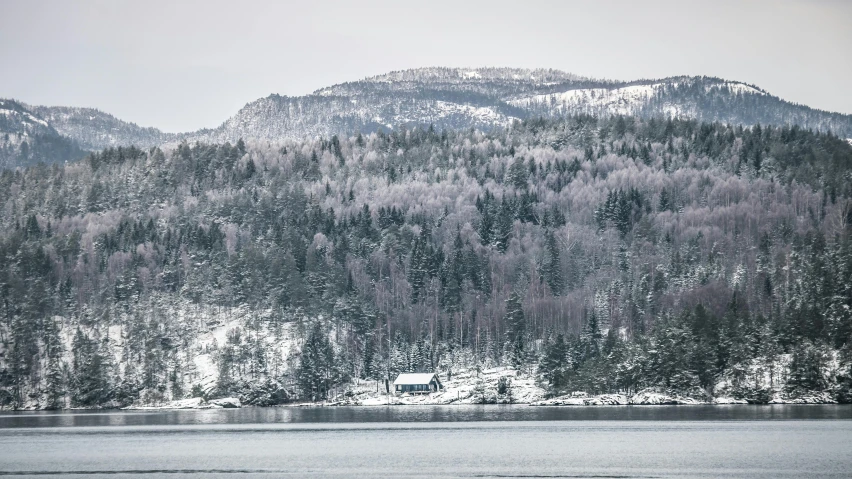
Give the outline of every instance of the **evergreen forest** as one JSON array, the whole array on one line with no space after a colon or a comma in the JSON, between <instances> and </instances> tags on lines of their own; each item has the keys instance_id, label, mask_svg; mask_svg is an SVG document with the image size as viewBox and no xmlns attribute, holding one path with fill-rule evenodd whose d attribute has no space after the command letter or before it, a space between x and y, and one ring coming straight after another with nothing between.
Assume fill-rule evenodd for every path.
<instances>
[{"instance_id":1,"label":"evergreen forest","mask_svg":"<svg viewBox=\"0 0 852 479\"><path fill-rule=\"evenodd\" d=\"M524 120L487 131L420 127L300 141L239 141L234 144L184 143L156 148L112 147L64 164L40 165L0 171L0 407L14 408L114 407L199 396L237 396L246 404L266 405L327 398L354 379L393 379L398 372L453 371L506 365L536 379L549 394L629 392L654 387L702 398L726 395L761 404L778 394L793 397L818 392L852 403L852 144L836 136L795 127L739 126L694 121L616 116Z\"/></svg>"}]
</instances>

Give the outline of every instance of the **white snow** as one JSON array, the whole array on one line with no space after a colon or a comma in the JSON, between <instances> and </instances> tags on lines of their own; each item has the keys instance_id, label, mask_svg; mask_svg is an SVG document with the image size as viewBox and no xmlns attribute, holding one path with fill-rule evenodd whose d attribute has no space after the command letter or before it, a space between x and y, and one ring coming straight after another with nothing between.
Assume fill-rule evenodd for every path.
<instances>
[{"instance_id":1,"label":"white snow","mask_svg":"<svg viewBox=\"0 0 852 479\"><path fill-rule=\"evenodd\" d=\"M777 393L769 403L770 404L836 404L837 402L827 391L799 397L788 397Z\"/></svg>"},{"instance_id":2,"label":"white snow","mask_svg":"<svg viewBox=\"0 0 852 479\"><path fill-rule=\"evenodd\" d=\"M435 375L435 373L401 373L394 381L394 385L405 385L428 384L432 379Z\"/></svg>"},{"instance_id":3,"label":"white snow","mask_svg":"<svg viewBox=\"0 0 852 479\"><path fill-rule=\"evenodd\" d=\"M192 359L195 370L191 372L192 384L200 384L203 390L208 391L213 388L218 379L219 371L213 356L217 347L222 348L227 342L228 333L238 328L244 328L251 314L258 314L250 312L247 308L227 308L219 311L213 315L206 313L200 317L192 319L202 321L211 326L208 330L198 336L192 348L199 352ZM282 364L287 360L288 356L296 350L298 341L295 335L296 324L291 323L281 324L281 331L278 338L269 334L264 335L261 339L269 345L269 349ZM183 310L180 314L186 314Z\"/></svg>"},{"instance_id":4,"label":"white snow","mask_svg":"<svg viewBox=\"0 0 852 479\"><path fill-rule=\"evenodd\" d=\"M499 124L507 124L512 120L488 107L479 107L471 105L442 101L435 101L434 107L426 109L425 111L418 111L416 116L408 117L401 115L393 119L399 122L413 121L418 122L434 121L438 119L444 118L456 115L466 116L480 122Z\"/></svg>"},{"instance_id":5,"label":"white snow","mask_svg":"<svg viewBox=\"0 0 852 479\"><path fill-rule=\"evenodd\" d=\"M227 398L213 399L209 400L207 404L213 407L230 408L241 408L241 402L238 398L230 397Z\"/></svg>"},{"instance_id":6,"label":"white snow","mask_svg":"<svg viewBox=\"0 0 852 479\"><path fill-rule=\"evenodd\" d=\"M677 87L680 83L674 82L647 84L645 85L635 85L612 89L602 88L580 89L568 90L560 93L542 94L511 100L510 104L520 107L529 107L539 105L550 105L555 111L563 113L568 111L594 114L602 111L609 114L628 115L634 114L652 98L665 88ZM705 86L707 92L716 91L726 88L733 93L754 94L764 95L765 93L755 88L739 82L726 81ZM678 116L684 113L673 105L662 105L663 110L672 116Z\"/></svg>"},{"instance_id":7,"label":"white snow","mask_svg":"<svg viewBox=\"0 0 852 479\"><path fill-rule=\"evenodd\" d=\"M693 398L677 396L669 394L652 389L647 389L630 396L622 394L606 394L588 397L584 395L575 393L545 400L536 401L531 403L532 406L603 406L626 405L695 405L704 403Z\"/></svg>"},{"instance_id":8,"label":"white snow","mask_svg":"<svg viewBox=\"0 0 852 479\"><path fill-rule=\"evenodd\" d=\"M726 81L720 84L719 83L708 86L704 89L708 92L715 90L720 90L723 88L727 88L731 92L737 94L752 94L765 95L765 92L740 82Z\"/></svg>"},{"instance_id":9,"label":"white snow","mask_svg":"<svg viewBox=\"0 0 852 479\"><path fill-rule=\"evenodd\" d=\"M241 401L237 398L225 398L213 399L206 401L201 397L196 397L185 399L165 402L161 404L144 404L132 405L123 409L134 410L162 410L185 409L211 409L234 408L241 408Z\"/></svg>"},{"instance_id":10,"label":"white snow","mask_svg":"<svg viewBox=\"0 0 852 479\"><path fill-rule=\"evenodd\" d=\"M25 126L32 123L36 123L47 127L48 125L47 121L42 120L27 112L23 112L6 109L2 109L0 112L8 117L12 116L16 116L20 115L22 117L21 124Z\"/></svg>"},{"instance_id":11,"label":"white snow","mask_svg":"<svg viewBox=\"0 0 852 479\"><path fill-rule=\"evenodd\" d=\"M32 115L28 113L27 116L30 120L31 121L42 125L46 127L49 125L46 121L39 119Z\"/></svg>"},{"instance_id":12,"label":"white snow","mask_svg":"<svg viewBox=\"0 0 852 479\"><path fill-rule=\"evenodd\" d=\"M701 401L691 398L666 394L651 390L644 390L636 394L630 398L630 404L635 405L660 405L683 404L701 404Z\"/></svg>"},{"instance_id":13,"label":"white snow","mask_svg":"<svg viewBox=\"0 0 852 479\"><path fill-rule=\"evenodd\" d=\"M637 85L614 89L599 88L570 90L559 93L535 95L530 97L512 100L508 103L520 107L528 107L537 105L550 105L557 111L564 112L569 110L576 111L586 111L591 112L603 108L614 114L631 114L635 112L636 108L646 103L661 88L663 84Z\"/></svg>"},{"instance_id":14,"label":"white snow","mask_svg":"<svg viewBox=\"0 0 852 479\"><path fill-rule=\"evenodd\" d=\"M525 375L514 369L499 367L476 372L475 370L461 370L448 379L445 374L438 374L444 388L440 391L428 394L394 394L392 390L390 395L385 394L383 382L356 380L349 386L343 394L331 399L329 404L340 405L376 406L381 405L430 405L453 404L504 403L528 404L543 398L545 391L536 384L535 378ZM504 376L509 382L510 395L497 395L497 381Z\"/></svg>"}]
</instances>

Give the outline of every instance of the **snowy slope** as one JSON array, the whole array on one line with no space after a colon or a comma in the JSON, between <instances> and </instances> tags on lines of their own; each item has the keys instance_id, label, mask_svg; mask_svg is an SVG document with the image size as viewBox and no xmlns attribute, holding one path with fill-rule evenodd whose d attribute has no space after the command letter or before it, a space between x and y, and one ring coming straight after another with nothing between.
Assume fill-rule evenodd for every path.
<instances>
[{"instance_id":1,"label":"snowy slope","mask_svg":"<svg viewBox=\"0 0 852 479\"><path fill-rule=\"evenodd\" d=\"M25 166L41 162L48 163L73 160L82 157L83 153L73 141L59 132L42 116L16 101L8 99L0 99L0 169L21 166Z\"/></svg>"},{"instance_id":2,"label":"snowy slope","mask_svg":"<svg viewBox=\"0 0 852 479\"><path fill-rule=\"evenodd\" d=\"M697 112L684 110L682 102L665 99L667 91L678 87L681 83L674 81L612 88L585 88L568 90L562 92L530 96L508 101L512 105L528 109L535 107L549 108L552 114L571 114L640 115L650 102L656 98L663 98L661 110L671 116L696 116ZM764 95L764 92L756 88L739 82L721 81L703 85L706 94L718 94L741 95L745 94Z\"/></svg>"},{"instance_id":3,"label":"snowy slope","mask_svg":"<svg viewBox=\"0 0 852 479\"><path fill-rule=\"evenodd\" d=\"M556 92L515 98L508 101L512 105L548 116L559 115L585 114L594 115L627 115L689 118L722 117L726 115L719 106L708 108L706 99L720 99L722 106L726 100L741 98L745 95L764 96L765 92L753 86L738 82L709 78L681 77L650 83L646 82L601 88L579 88ZM728 114L731 122L737 123L736 115Z\"/></svg>"},{"instance_id":4,"label":"snowy slope","mask_svg":"<svg viewBox=\"0 0 852 479\"><path fill-rule=\"evenodd\" d=\"M142 146L148 146L157 145L173 139L174 135L164 133L157 129L141 127L133 123L123 121L109 114L93 108L52 107L34 106L29 108L43 118L60 133L75 139L83 148L91 150L98 150L111 147L135 145Z\"/></svg>"},{"instance_id":5,"label":"snowy slope","mask_svg":"<svg viewBox=\"0 0 852 479\"><path fill-rule=\"evenodd\" d=\"M437 129L477 128L483 130L507 126L516 120L577 114L689 118L738 124L787 124L852 136L852 115L826 112L787 102L750 84L712 77L673 77L664 79L617 82L591 79L552 69L484 68L448 68L434 67L396 71L326 87L304 96L290 97L275 94L250 102L216 128L178 134L166 134L154 128L144 128L91 108L47 107L28 107L37 119L44 121L58 133L72 138L83 148L95 150L108 147L136 145L142 147L181 142L236 142L239 138L263 140L299 139L392 130L396 128L433 125Z\"/></svg>"},{"instance_id":6,"label":"snowy slope","mask_svg":"<svg viewBox=\"0 0 852 479\"><path fill-rule=\"evenodd\" d=\"M323 88L304 97L284 97L273 95L248 104L218 128L184 135L184 139L210 141L236 141L239 137L269 140L290 139L395 129L403 126L432 125L437 128L476 128L485 130L505 126L515 120L578 114L689 118L738 124L795 124L807 128L852 135L852 116L815 110L783 101L754 86L740 82L708 77L675 77L654 81L612 82L593 80L554 70L425 68L395 72Z\"/></svg>"}]
</instances>

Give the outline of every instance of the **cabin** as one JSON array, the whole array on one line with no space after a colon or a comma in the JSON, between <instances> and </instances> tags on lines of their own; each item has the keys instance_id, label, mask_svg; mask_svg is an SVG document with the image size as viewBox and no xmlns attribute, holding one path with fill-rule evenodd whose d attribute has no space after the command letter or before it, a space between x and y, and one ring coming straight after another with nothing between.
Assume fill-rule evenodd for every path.
<instances>
[{"instance_id":1,"label":"cabin","mask_svg":"<svg viewBox=\"0 0 852 479\"><path fill-rule=\"evenodd\" d=\"M443 387L436 373L403 373L398 376L394 382L395 393L427 394L441 390Z\"/></svg>"}]
</instances>

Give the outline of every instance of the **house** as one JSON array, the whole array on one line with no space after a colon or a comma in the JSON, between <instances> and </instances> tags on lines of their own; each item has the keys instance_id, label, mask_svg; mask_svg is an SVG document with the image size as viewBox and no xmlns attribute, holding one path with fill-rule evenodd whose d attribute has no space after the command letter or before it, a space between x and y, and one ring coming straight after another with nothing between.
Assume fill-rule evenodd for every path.
<instances>
[{"instance_id":1,"label":"house","mask_svg":"<svg viewBox=\"0 0 852 479\"><path fill-rule=\"evenodd\" d=\"M441 390L443 387L436 373L403 373L398 376L394 382L395 393L427 394Z\"/></svg>"}]
</instances>

